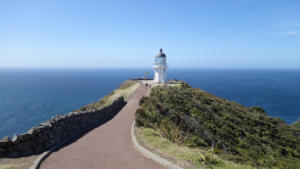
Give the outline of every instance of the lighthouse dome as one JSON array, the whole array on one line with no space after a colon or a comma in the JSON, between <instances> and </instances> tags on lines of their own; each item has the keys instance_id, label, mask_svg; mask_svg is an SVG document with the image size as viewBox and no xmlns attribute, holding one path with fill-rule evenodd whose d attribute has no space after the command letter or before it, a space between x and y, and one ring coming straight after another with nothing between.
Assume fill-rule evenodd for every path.
<instances>
[{"instance_id":1,"label":"lighthouse dome","mask_svg":"<svg viewBox=\"0 0 300 169\"><path fill-rule=\"evenodd\" d=\"M160 52L155 56L158 57L166 57L166 56L162 51L162 49L160 49Z\"/></svg>"}]
</instances>

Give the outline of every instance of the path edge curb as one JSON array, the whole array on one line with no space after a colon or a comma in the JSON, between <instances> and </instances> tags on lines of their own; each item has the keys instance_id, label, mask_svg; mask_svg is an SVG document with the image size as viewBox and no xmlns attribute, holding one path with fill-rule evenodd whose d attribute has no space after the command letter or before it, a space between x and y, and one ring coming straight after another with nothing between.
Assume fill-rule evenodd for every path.
<instances>
[{"instance_id":1,"label":"path edge curb","mask_svg":"<svg viewBox=\"0 0 300 169\"><path fill-rule=\"evenodd\" d=\"M77 138L79 135L84 133L88 131L89 130L83 130L81 131L77 134L70 137L66 139L60 143L54 146L47 151L44 152L36 158L32 165L29 169L39 169L42 162L53 152L61 147L65 144L72 140L73 139Z\"/></svg>"},{"instance_id":2,"label":"path edge curb","mask_svg":"<svg viewBox=\"0 0 300 169\"><path fill-rule=\"evenodd\" d=\"M134 131L135 125L135 119L131 127L131 136L134 147L141 153L146 157L153 160L154 161L166 167L173 169L184 169L177 165L161 157L160 156L153 153L145 148L141 145L139 143L136 138Z\"/></svg>"}]
</instances>

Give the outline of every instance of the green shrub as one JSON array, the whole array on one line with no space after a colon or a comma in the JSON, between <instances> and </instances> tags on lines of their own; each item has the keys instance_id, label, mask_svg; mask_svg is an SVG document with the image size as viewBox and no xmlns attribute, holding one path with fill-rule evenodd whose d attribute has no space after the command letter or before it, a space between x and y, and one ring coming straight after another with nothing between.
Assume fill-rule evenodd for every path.
<instances>
[{"instance_id":1,"label":"green shrub","mask_svg":"<svg viewBox=\"0 0 300 169\"><path fill-rule=\"evenodd\" d=\"M212 95L201 90L192 88L187 83L182 83L181 87L172 87L168 86L154 87L151 92L149 97L146 97L140 100L141 109L137 109L136 116L137 124L140 125L150 127L160 132L162 136L173 142L194 147L204 147L217 149L221 157L237 162L251 165L257 168L265 167L266 168L299 168L300 164L300 130L286 124L283 120L267 116L262 108L257 106L247 108L241 105ZM288 159L289 163L285 163Z\"/></svg>"},{"instance_id":2,"label":"green shrub","mask_svg":"<svg viewBox=\"0 0 300 169\"><path fill-rule=\"evenodd\" d=\"M250 109L254 111L259 112L265 114L266 114L266 112L262 107L258 106L252 106Z\"/></svg>"},{"instance_id":3,"label":"green shrub","mask_svg":"<svg viewBox=\"0 0 300 169\"><path fill-rule=\"evenodd\" d=\"M295 126L293 127L300 128L300 119L298 120L291 125Z\"/></svg>"}]
</instances>

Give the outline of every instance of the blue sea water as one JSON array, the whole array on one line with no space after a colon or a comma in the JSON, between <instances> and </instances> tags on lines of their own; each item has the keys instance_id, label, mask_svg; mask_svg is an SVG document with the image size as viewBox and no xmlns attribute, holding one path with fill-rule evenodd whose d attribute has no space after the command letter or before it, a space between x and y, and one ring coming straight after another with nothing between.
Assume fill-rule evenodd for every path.
<instances>
[{"instance_id":1,"label":"blue sea water","mask_svg":"<svg viewBox=\"0 0 300 169\"><path fill-rule=\"evenodd\" d=\"M23 133L33 126L47 120L53 116L66 113L87 104L98 100L109 93L116 88L125 80L130 78L142 76L145 72L149 72L152 77L152 69L0 69L0 138L7 136L11 136L15 133ZM291 123L300 118L300 70L282 70L260 69L256 70L252 69L170 69L168 72L168 78L176 78L186 81L193 87L200 88L210 93L242 104L246 106L258 105L263 107L270 116L277 117L284 119L287 123Z\"/></svg>"}]
</instances>

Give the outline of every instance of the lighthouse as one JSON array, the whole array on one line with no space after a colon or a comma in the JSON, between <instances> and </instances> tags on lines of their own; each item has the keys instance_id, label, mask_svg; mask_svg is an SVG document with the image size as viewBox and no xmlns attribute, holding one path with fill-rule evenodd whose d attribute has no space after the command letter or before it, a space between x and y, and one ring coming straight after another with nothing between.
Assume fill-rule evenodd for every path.
<instances>
[{"instance_id":1,"label":"lighthouse","mask_svg":"<svg viewBox=\"0 0 300 169\"><path fill-rule=\"evenodd\" d=\"M166 71L167 67L166 62L166 56L162 51L162 49L160 49L160 52L156 55L155 60L155 65L153 66L154 70L154 82L157 83L167 83Z\"/></svg>"}]
</instances>

